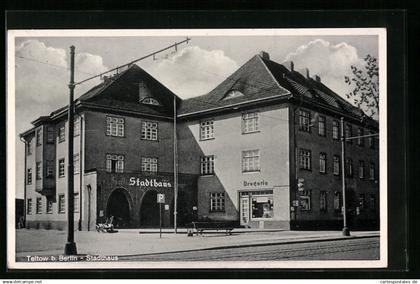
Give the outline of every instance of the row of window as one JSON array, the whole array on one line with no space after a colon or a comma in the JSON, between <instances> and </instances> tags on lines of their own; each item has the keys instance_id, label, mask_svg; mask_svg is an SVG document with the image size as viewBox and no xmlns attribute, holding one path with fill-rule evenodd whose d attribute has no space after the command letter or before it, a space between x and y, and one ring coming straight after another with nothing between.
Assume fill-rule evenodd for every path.
<instances>
[{"instance_id":1,"label":"row of window","mask_svg":"<svg viewBox=\"0 0 420 284\"><path fill-rule=\"evenodd\" d=\"M300 149L299 154L299 168L305 170L312 170L311 151L306 149ZM324 174L328 171L326 169L327 161L327 157L326 153L321 152L319 155L319 172ZM340 175L341 165L340 156L336 155L333 155L333 175ZM353 163L352 159L348 158L346 160L346 177L353 177ZM359 178L364 180L365 176L365 163L363 160L359 160L358 167ZM370 162L369 167L369 180L375 180L375 164L372 162Z\"/></svg>"},{"instance_id":2,"label":"row of window","mask_svg":"<svg viewBox=\"0 0 420 284\"><path fill-rule=\"evenodd\" d=\"M125 119L120 117L107 116L106 121L106 136L122 137L126 136L125 135ZM158 141L158 122L152 121L142 121L141 126L141 139L146 140Z\"/></svg>"},{"instance_id":3,"label":"row of window","mask_svg":"<svg viewBox=\"0 0 420 284\"><path fill-rule=\"evenodd\" d=\"M49 198L39 197L38 197L34 200L36 201L35 208L35 212L36 214L40 214L44 213L44 204L43 199L45 199L45 213L50 214L54 213L53 212L53 200ZM57 211L59 213L65 213L66 202L65 198L65 194L58 194L57 197L58 202ZM29 215L33 214L33 205L32 198L28 198L30 199L27 199L26 210L27 214ZM79 212L79 193L77 192L75 193L74 194L74 212Z\"/></svg>"},{"instance_id":4,"label":"row of window","mask_svg":"<svg viewBox=\"0 0 420 284\"><path fill-rule=\"evenodd\" d=\"M361 193L363 194L359 194L357 206L359 210L363 210L369 208L375 211L377 206L376 194L369 194L369 203L367 203L365 194ZM311 197L310 193L305 195L300 196L299 203L300 210L305 211L311 211ZM328 212L328 195L327 191L320 191L319 200L319 210L322 212ZM333 209L337 212L341 212L342 208L342 196L341 192L335 192L333 198Z\"/></svg>"},{"instance_id":5,"label":"row of window","mask_svg":"<svg viewBox=\"0 0 420 284\"><path fill-rule=\"evenodd\" d=\"M259 131L259 113L257 112L248 112L250 113L246 113L242 114L242 132L243 134L254 133ZM203 140L214 139L214 121L215 120L211 119L210 120L202 121L200 123L200 140Z\"/></svg>"},{"instance_id":6,"label":"row of window","mask_svg":"<svg viewBox=\"0 0 420 284\"><path fill-rule=\"evenodd\" d=\"M299 112L299 130L305 132L311 132L311 127L315 125L315 121L311 119L311 112L306 110L301 109ZM326 138L327 121L325 116L318 115L318 135ZM363 128L359 127L357 130L357 136L352 139L348 139L345 141L351 145L353 140L357 140L357 145L363 147L365 138L362 136L366 135ZM340 124L338 120L332 120L332 138L336 140L341 139ZM344 134L346 138L353 137L353 126L347 123L345 125ZM368 137L368 144L370 148L374 148L374 137ZM373 134L373 132L369 132L369 134Z\"/></svg>"},{"instance_id":7,"label":"row of window","mask_svg":"<svg viewBox=\"0 0 420 284\"><path fill-rule=\"evenodd\" d=\"M46 163L46 177L49 178L53 178L54 176L54 169L56 165L54 161L55 160L47 160ZM63 158L58 160L58 177L64 177L65 175L65 159ZM76 154L72 157L74 157L73 164L74 162L74 174L79 174L80 170L80 158L79 154ZM42 162L37 162L36 165L36 179L38 180L42 179ZM27 184L32 184L32 168L28 168L27 171Z\"/></svg>"},{"instance_id":8,"label":"row of window","mask_svg":"<svg viewBox=\"0 0 420 284\"><path fill-rule=\"evenodd\" d=\"M256 150L252 150L242 151L242 171L245 172L251 172L260 171L260 152L257 148ZM205 156L201 157L200 170L201 175L213 175L214 173L215 165L214 167L215 162L215 158L214 155L208 155L210 156Z\"/></svg>"}]
</instances>

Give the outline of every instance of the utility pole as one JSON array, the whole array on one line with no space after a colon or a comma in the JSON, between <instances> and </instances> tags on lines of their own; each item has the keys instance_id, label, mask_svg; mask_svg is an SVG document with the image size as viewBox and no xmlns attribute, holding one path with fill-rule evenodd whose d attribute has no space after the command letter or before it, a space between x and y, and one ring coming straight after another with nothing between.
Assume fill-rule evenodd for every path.
<instances>
[{"instance_id":1,"label":"utility pole","mask_svg":"<svg viewBox=\"0 0 420 284\"><path fill-rule=\"evenodd\" d=\"M177 234L177 210L178 204L177 206L178 192L178 165L177 144L177 131L176 133L177 127L177 120L176 116L177 112L176 103L176 96L174 96L173 105L173 118L174 122L173 123L174 127L173 131L174 139L173 147L174 147L173 153L174 157L173 156L174 162L174 233Z\"/></svg>"},{"instance_id":2,"label":"utility pole","mask_svg":"<svg viewBox=\"0 0 420 284\"><path fill-rule=\"evenodd\" d=\"M342 187L343 205L342 209L343 217L343 231L342 229L343 236L350 236L350 232L348 227L347 226L347 218L346 197L346 192L345 171L345 145L344 124L344 117L341 117L341 143L342 153L341 158L342 178Z\"/></svg>"},{"instance_id":3,"label":"utility pole","mask_svg":"<svg viewBox=\"0 0 420 284\"><path fill-rule=\"evenodd\" d=\"M77 253L76 243L74 241L74 172L73 149L74 143L73 139L74 129L74 90L75 86L74 81L74 65L75 47L71 45L70 50L70 80L69 87L70 93L69 93L68 116L68 170L67 172L68 176L67 185L68 215L68 221L67 242L65 246L65 255L76 255Z\"/></svg>"}]
</instances>

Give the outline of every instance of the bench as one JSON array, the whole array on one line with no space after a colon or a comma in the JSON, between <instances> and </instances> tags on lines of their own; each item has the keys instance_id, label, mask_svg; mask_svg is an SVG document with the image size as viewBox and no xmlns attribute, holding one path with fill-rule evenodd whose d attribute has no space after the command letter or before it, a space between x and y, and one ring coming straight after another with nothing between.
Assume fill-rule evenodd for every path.
<instances>
[{"instance_id":1,"label":"bench","mask_svg":"<svg viewBox=\"0 0 420 284\"><path fill-rule=\"evenodd\" d=\"M195 232L197 236L199 235L203 236L203 232L206 231L216 231L216 232L220 231L224 231L226 235L231 235L234 228L231 223L232 222L192 222L188 227L188 236L192 236Z\"/></svg>"}]
</instances>

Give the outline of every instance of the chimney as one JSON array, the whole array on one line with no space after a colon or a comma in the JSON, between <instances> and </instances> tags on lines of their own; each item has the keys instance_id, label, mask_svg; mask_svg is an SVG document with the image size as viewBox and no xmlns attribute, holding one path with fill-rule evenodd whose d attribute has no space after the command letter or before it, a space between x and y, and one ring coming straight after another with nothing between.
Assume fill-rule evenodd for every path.
<instances>
[{"instance_id":1,"label":"chimney","mask_svg":"<svg viewBox=\"0 0 420 284\"><path fill-rule=\"evenodd\" d=\"M320 76L316 75L315 74L315 79L317 82L321 82L321 80Z\"/></svg>"},{"instance_id":2,"label":"chimney","mask_svg":"<svg viewBox=\"0 0 420 284\"><path fill-rule=\"evenodd\" d=\"M294 69L294 63L292 60L290 63L290 69L293 73Z\"/></svg>"},{"instance_id":3,"label":"chimney","mask_svg":"<svg viewBox=\"0 0 420 284\"><path fill-rule=\"evenodd\" d=\"M261 51L259 55L262 59L269 60L270 60L270 58L269 53L265 52L266 51Z\"/></svg>"},{"instance_id":4,"label":"chimney","mask_svg":"<svg viewBox=\"0 0 420 284\"><path fill-rule=\"evenodd\" d=\"M306 75L307 79L310 79L310 75L309 70L310 69L306 68Z\"/></svg>"}]
</instances>

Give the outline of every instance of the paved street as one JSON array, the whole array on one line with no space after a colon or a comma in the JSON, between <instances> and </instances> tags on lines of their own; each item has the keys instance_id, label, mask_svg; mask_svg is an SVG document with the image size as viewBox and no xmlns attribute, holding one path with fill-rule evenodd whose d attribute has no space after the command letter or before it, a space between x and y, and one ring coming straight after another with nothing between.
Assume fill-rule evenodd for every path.
<instances>
[{"instance_id":1,"label":"paved street","mask_svg":"<svg viewBox=\"0 0 420 284\"><path fill-rule=\"evenodd\" d=\"M250 261L283 260L374 260L379 259L379 238L366 238L362 239L353 239L330 241L273 245L231 248L177 253L167 253L161 254L124 257L119 258L123 261Z\"/></svg>"}]
</instances>

